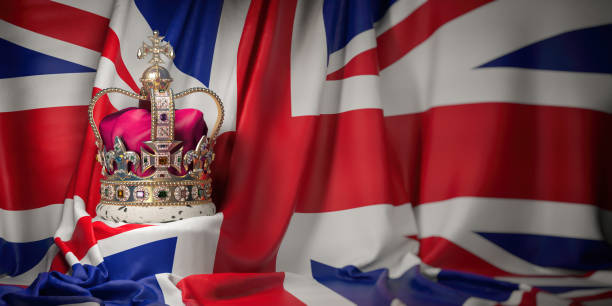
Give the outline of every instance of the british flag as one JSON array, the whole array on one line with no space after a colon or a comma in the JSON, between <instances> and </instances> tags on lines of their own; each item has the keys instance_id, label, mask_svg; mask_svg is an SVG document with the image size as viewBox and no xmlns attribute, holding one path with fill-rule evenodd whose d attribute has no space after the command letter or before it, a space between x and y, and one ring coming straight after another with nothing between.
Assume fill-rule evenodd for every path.
<instances>
[{"instance_id":1,"label":"british flag","mask_svg":"<svg viewBox=\"0 0 612 306\"><path fill-rule=\"evenodd\" d=\"M278 305L612 305L612 123L612 1L602 0L577 1L477 0L195 0L173 1L151 0L7 0L0 5L0 305L150 305L257 304ZM95 208L99 201L100 166L95 162L94 136L87 125L87 103L102 88L117 87L139 92L137 80L148 63L136 61L136 50L153 30L158 30L177 52L169 68L177 90L198 86L214 89L225 102L226 116L216 148L214 199L220 212L213 216L192 218L165 224L132 224L108 222L96 217ZM95 120L133 103L111 94L96 110ZM216 111L188 97L180 106L201 109L207 122L214 122Z\"/></svg>"}]
</instances>

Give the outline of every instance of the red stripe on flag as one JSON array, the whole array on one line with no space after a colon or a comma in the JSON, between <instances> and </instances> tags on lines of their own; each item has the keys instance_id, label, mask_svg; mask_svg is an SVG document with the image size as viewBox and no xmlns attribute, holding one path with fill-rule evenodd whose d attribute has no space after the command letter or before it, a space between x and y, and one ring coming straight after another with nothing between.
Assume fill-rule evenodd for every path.
<instances>
[{"instance_id":1,"label":"red stripe on flag","mask_svg":"<svg viewBox=\"0 0 612 306\"><path fill-rule=\"evenodd\" d=\"M222 206L224 217L215 259L214 272L275 272L276 251L293 212L291 206L299 184L300 174L304 166L306 144L292 141L309 138L302 125L290 125L290 61L291 39L296 1L251 1L238 51L237 77L238 81L237 129L234 142L225 142L233 145L232 155L227 159L228 165L217 164L216 169L229 169L227 174L215 174L221 177L228 177L226 199ZM289 159L297 162L287 163Z\"/></svg>"},{"instance_id":2,"label":"red stripe on flag","mask_svg":"<svg viewBox=\"0 0 612 306\"><path fill-rule=\"evenodd\" d=\"M448 22L492 1L493 0L466 0L458 1L436 0L429 0L418 8L413 13L393 27L377 37L377 41L380 69L382 70L391 65L417 46L423 42L436 32L439 28Z\"/></svg>"},{"instance_id":3,"label":"red stripe on flag","mask_svg":"<svg viewBox=\"0 0 612 306\"><path fill-rule=\"evenodd\" d=\"M417 169L420 137L419 124L411 118L398 123L389 130L385 131L385 119L380 109L368 109L321 116L314 117L297 117L292 120L316 131L308 147L308 168L301 178L299 195L294 199L296 212L307 213L326 212L354 208L367 205L384 203L400 205L409 202L403 175L414 175ZM396 149L390 145L392 140L399 141ZM398 138L386 137L387 132L393 136Z\"/></svg>"},{"instance_id":4,"label":"red stripe on flag","mask_svg":"<svg viewBox=\"0 0 612 306\"><path fill-rule=\"evenodd\" d=\"M69 183L76 167L87 124L87 106L69 106L65 107L42 108L23 111L0 113L0 208L10 210L26 210L64 202Z\"/></svg>"},{"instance_id":5,"label":"red stripe on flag","mask_svg":"<svg viewBox=\"0 0 612 306\"><path fill-rule=\"evenodd\" d=\"M114 31L110 27L106 34L106 38L102 52L102 56L107 58L113 62L117 73L122 80L135 92L138 93L140 89L129 72L122 59L120 47L120 41L118 37Z\"/></svg>"},{"instance_id":6,"label":"red stripe on flag","mask_svg":"<svg viewBox=\"0 0 612 306\"><path fill-rule=\"evenodd\" d=\"M126 224L116 227L111 227L107 225L101 221L96 221L92 223L93 230L96 240L102 240L123 233L133 230L145 227L153 226L154 225L140 224Z\"/></svg>"},{"instance_id":7,"label":"red stripe on flag","mask_svg":"<svg viewBox=\"0 0 612 306\"><path fill-rule=\"evenodd\" d=\"M612 176L612 143L608 140L612 130L612 115L600 112L575 108L525 105L504 103L486 103L441 107L435 108L423 114L422 137L423 141L418 194L413 194L414 203L426 203L462 196L534 199L551 201L592 204L612 210L612 180L606 179Z\"/></svg>"},{"instance_id":8,"label":"red stripe on flag","mask_svg":"<svg viewBox=\"0 0 612 306\"><path fill-rule=\"evenodd\" d=\"M516 276L516 275L503 270L489 263L448 240L441 237L428 237L420 239L419 256L423 262L429 265L440 268L473 273L489 276Z\"/></svg>"},{"instance_id":9,"label":"red stripe on flag","mask_svg":"<svg viewBox=\"0 0 612 306\"><path fill-rule=\"evenodd\" d=\"M523 292L520 303L517 305L522 306L536 306L538 305L537 300L537 296L541 291L540 289L536 288L531 288L531 290L529 291Z\"/></svg>"},{"instance_id":10,"label":"red stripe on flag","mask_svg":"<svg viewBox=\"0 0 612 306\"><path fill-rule=\"evenodd\" d=\"M97 150L95 143L93 132L89 124L86 126L86 136L82 146L82 150L75 173L73 193L79 196L85 201L87 213L93 216L96 216L95 208L100 200L100 191L101 165L97 162L95 158ZM110 102L109 97L106 95L99 99L94 112L94 120L98 126L103 117L109 114L117 111ZM102 90L94 86L92 96L93 96Z\"/></svg>"},{"instance_id":11,"label":"red stripe on flag","mask_svg":"<svg viewBox=\"0 0 612 306\"><path fill-rule=\"evenodd\" d=\"M608 300L612 300L612 291L608 291L597 294L587 296L573 297L571 298L573 302L570 306L583 305L582 301L583 302L596 301L605 299Z\"/></svg>"},{"instance_id":12,"label":"red stripe on flag","mask_svg":"<svg viewBox=\"0 0 612 306\"><path fill-rule=\"evenodd\" d=\"M429 0L400 22L377 37L377 47L363 52L355 56L342 68L327 75L327 80L339 80L358 75L378 75L379 71L387 68L430 37L441 27L447 23L475 9L492 1L493 0L469 0L459 1Z\"/></svg>"},{"instance_id":13,"label":"red stripe on flag","mask_svg":"<svg viewBox=\"0 0 612 306\"><path fill-rule=\"evenodd\" d=\"M55 242L62 252L64 254L71 252L80 260L86 255L90 248L97 244L97 241L111 237L125 232L144 227L147 227L152 225L138 224L127 224L116 227L111 227L100 221L92 222L92 217L88 216L84 216L78 220L70 240L64 241L59 238L55 238Z\"/></svg>"},{"instance_id":14,"label":"red stripe on flag","mask_svg":"<svg viewBox=\"0 0 612 306\"><path fill-rule=\"evenodd\" d=\"M291 117L290 86L290 67L291 31L296 3L284 1L253 1L248 12L238 52L237 78L238 84L237 130L217 146L217 152L231 152L231 156L216 160L215 194L222 194L222 202L216 202L224 215L215 261L214 272L274 272L277 251L293 212L325 212L383 203L394 204L431 202L461 196L521 198L604 205L612 192L609 184L597 184L612 171L607 158L611 152L606 135L610 135L610 115L583 109L498 103L469 104L434 108L424 113L384 117L380 109L359 110L331 115Z\"/></svg>"},{"instance_id":15,"label":"red stripe on flag","mask_svg":"<svg viewBox=\"0 0 612 306\"><path fill-rule=\"evenodd\" d=\"M82 217L78 220L73 233L69 241L64 241L58 237L55 238L55 242L56 244L64 255L71 251L79 260L85 256L90 248L94 246L97 242L92 225L91 218L92 217L86 216Z\"/></svg>"},{"instance_id":16,"label":"red stripe on flag","mask_svg":"<svg viewBox=\"0 0 612 306\"><path fill-rule=\"evenodd\" d=\"M542 274L535 274L529 275L512 273L497 267L449 240L445 238L436 236L420 238L419 256L423 262L434 267L445 269L479 274L491 277L503 277L507 276L520 277L537 277L560 278L571 277L569 278L581 277L585 278L592 275L593 271L580 272L580 274L552 275Z\"/></svg>"},{"instance_id":17,"label":"red stripe on flag","mask_svg":"<svg viewBox=\"0 0 612 306\"><path fill-rule=\"evenodd\" d=\"M277 273L225 273L198 275L194 275L186 277L179 281L176 286L181 290L183 302L187 305L215 305L219 304L228 305L306 305L284 289L283 285L284 277L284 273L279 272Z\"/></svg>"},{"instance_id":18,"label":"red stripe on flag","mask_svg":"<svg viewBox=\"0 0 612 306\"><path fill-rule=\"evenodd\" d=\"M109 19L95 14L62 4L48 0L22 0L18 1L0 1L0 18L17 26L51 37L97 51L101 53L104 41L103 38L108 28Z\"/></svg>"},{"instance_id":19,"label":"red stripe on flag","mask_svg":"<svg viewBox=\"0 0 612 306\"><path fill-rule=\"evenodd\" d=\"M49 269L49 271L56 271L62 273L67 273L70 269L70 267L68 263L65 258L64 254L62 252L58 252L53 259Z\"/></svg>"},{"instance_id":20,"label":"red stripe on flag","mask_svg":"<svg viewBox=\"0 0 612 306\"><path fill-rule=\"evenodd\" d=\"M315 140L309 144L308 174L301 177L300 195L294 201L296 211L310 213L343 210L377 203L400 204L409 203L418 204L439 201L461 196L532 199L550 201L591 204L612 210L612 182L601 179L612 175L612 164L608 158L612 153L612 144L606 139L612 132L612 115L584 109L504 103L482 103L437 107L423 113L387 117L383 118L380 110L370 109L313 117L298 117L291 120L316 129ZM289 153L285 159L287 163L298 163Z\"/></svg>"},{"instance_id":21,"label":"red stripe on flag","mask_svg":"<svg viewBox=\"0 0 612 306\"><path fill-rule=\"evenodd\" d=\"M377 75L380 70L378 64L378 59L377 48L372 48L361 53L352 58L347 64L338 70L327 75L326 80L339 80L348 78L352 76L361 75Z\"/></svg>"}]
</instances>

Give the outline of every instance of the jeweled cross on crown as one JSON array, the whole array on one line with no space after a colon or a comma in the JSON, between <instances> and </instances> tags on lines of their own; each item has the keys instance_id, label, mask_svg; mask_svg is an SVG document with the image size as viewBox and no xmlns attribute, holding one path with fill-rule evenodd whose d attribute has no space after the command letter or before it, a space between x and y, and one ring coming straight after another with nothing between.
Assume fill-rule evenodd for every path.
<instances>
[{"instance_id":1,"label":"jeweled cross on crown","mask_svg":"<svg viewBox=\"0 0 612 306\"><path fill-rule=\"evenodd\" d=\"M168 42L162 42L164 36L159 36L159 31L154 31L152 36L147 37L151 40L152 44L153 45L149 45L143 42L143 46L138 49L137 54L137 58L140 59L144 58L147 54L152 54L152 59L148 62L152 64L157 64L164 63L160 56L160 52L164 54L169 58L173 60L175 55L173 49Z\"/></svg>"}]
</instances>

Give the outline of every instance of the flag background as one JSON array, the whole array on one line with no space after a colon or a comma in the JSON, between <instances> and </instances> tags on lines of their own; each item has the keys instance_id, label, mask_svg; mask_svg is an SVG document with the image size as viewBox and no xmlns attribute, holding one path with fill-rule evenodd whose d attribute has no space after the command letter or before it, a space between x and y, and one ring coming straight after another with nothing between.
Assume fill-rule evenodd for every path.
<instances>
[{"instance_id":1,"label":"flag background","mask_svg":"<svg viewBox=\"0 0 612 306\"><path fill-rule=\"evenodd\" d=\"M26 0L0 3L0 50L3 60L0 78L0 304L72 304L76 303L137 304L165 303L170 305L211 303L415 305L604 305L612 300L610 230L611 180L612 44L612 4L608 1L367 0L267 1L118 1ZM226 116L216 148L214 199L220 212L216 216L194 218L167 224L135 225L102 221L94 214L99 198L100 167L95 161L94 137L87 125L86 107L92 95L104 88L118 87L138 92L138 77L148 64L135 58L136 50L155 28L175 47L176 57L169 67L175 90L202 85L217 92L225 104ZM135 102L112 95L96 108L95 120ZM216 115L212 102L192 96L178 106L202 109L210 126Z\"/></svg>"}]
</instances>

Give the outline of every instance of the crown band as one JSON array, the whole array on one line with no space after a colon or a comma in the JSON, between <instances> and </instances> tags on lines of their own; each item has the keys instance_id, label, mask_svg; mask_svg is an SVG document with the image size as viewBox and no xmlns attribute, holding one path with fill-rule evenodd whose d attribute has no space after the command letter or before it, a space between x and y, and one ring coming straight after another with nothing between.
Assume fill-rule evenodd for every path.
<instances>
[{"instance_id":1,"label":"crown band","mask_svg":"<svg viewBox=\"0 0 612 306\"><path fill-rule=\"evenodd\" d=\"M211 179L206 180L200 180L177 182L161 182L141 181L119 182L111 180L101 180L101 204L121 204L155 206L164 206L175 202L181 205L194 205L211 202Z\"/></svg>"}]
</instances>

